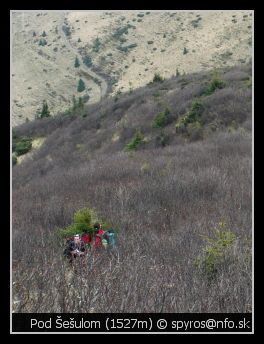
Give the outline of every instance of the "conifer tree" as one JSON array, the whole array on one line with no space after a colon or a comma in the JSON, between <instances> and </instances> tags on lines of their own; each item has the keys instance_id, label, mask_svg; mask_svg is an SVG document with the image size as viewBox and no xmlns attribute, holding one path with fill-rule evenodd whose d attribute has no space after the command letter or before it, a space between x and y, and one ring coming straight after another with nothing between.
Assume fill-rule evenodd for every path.
<instances>
[{"instance_id":1,"label":"conifer tree","mask_svg":"<svg viewBox=\"0 0 264 344\"><path fill-rule=\"evenodd\" d=\"M81 79L79 79L78 85L77 88L78 93L79 92L83 92L85 89L85 84L83 80Z\"/></svg>"},{"instance_id":2,"label":"conifer tree","mask_svg":"<svg viewBox=\"0 0 264 344\"><path fill-rule=\"evenodd\" d=\"M75 60L74 67L76 68L80 67L80 63L78 57L76 57Z\"/></svg>"},{"instance_id":3,"label":"conifer tree","mask_svg":"<svg viewBox=\"0 0 264 344\"><path fill-rule=\"evenodd\" d=\"M50 112L48 108L48 105L45 99L43 102L43 104L42 109L40 114L40 118L49 117L50 117Z\"/></svg>"}]
</instances>

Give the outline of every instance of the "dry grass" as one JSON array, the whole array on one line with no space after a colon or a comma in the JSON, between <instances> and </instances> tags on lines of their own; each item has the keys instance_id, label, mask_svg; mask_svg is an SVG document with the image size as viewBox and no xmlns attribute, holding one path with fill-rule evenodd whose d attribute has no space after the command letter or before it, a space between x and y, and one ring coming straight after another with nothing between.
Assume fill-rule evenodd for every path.
<instances>
[{"instance_id":1,"label":"dry grass","mask_svg":"<svg viewBox=\"0 0 264 344\"><path fill-rule=\"evenodd\" d=\"M74 47L91 56L94 69L103 74L109 84L115 79L117 83L113 85L112 94L116 94L119 90L123 92L146 85L152 79L155 72L159 72L165 78L175 75L177 68L180 74L207 70L216 67L231 66L248 62L251 56L251 48L250 43L252 32L252 18L249 11L199 12L178 12L174 14L163 12L151 12L145 15L138 21L137 12L126 11L105 13L106 12L71 12L67 13L49 12L25 12L23 17L22 13L13 13L13 40L12 63L13 83L12 87L13 99L13 126L23 123L26 118L33 119L36 112L41 105L43 100L47 100L53 115L68 108L71 104L71 98L74 93L77 97L76 87L79 76L74 66L75 54L67 46L63 47L65 43L56 31L56 27L62 25L65 16L72 33L69 39ZM98 101L100 97L100 89L93 79L86 80L90 102ZM125 27L128 23L136 28L129 28L128 33L117 37L112 37L116 30ZM37 44L41 34L44 30L47 34L47 45L42 47ZM117 49L120 45L125 47L131 44L138 45L124 53ZM97 52L93 50L93 43L97 36L102 44ZM188 49L188 54L183 54L184 46ZM127 39L126 43L121 43L120 39ZM235 14L236 24L232 21ZM198 26L192 23L198 20ZM33 38L33 31L37 33ZM154 41L148 45L147 41Z\"/></svg>"},{"instance_id":2,"label":"dry grass","mask_svg":"<svg viewBox=\"0 0 264 344\"><path fill-rule=\"evenodd\" d=\"M206 98L206 111L215 113L226 121L215 132L196 142L184 142L172 131L168 131L170 145L157 149L152 140L133 154L124 153L123 148L134 133L133 128L139 124L146 135L154 135L151 122L158 106L151 95L164 89L162 99L168 103L176 119L179 112L183 113L199 90L197 84L203 84L209 76L205 74L188 75L189 84L177 93L181 80L174 78L160 85L152 85L121 97L118 101L108 100L85 109L86 118L75 115L65 116L28 123L15 129L18 135L46 135L45 143L33 154L33 161L28 160L13 168L13 291L14 311L19 312L249 312L251 303L251 150L251 132L243 125L250 122L251 96L242 79L251 70L235 68L220 76L231 74L237 76L226 82L228 91L220 90ZM55 228L70 224L74 211L85 206L92 207L118 230L118 251L109 255L105 252L95 257L87 256L87 266L73 274L62 256L63 246L54 235ZM204 243L199 234L212 236L214 227L223 220L238 238L227 259L218 272L217 277L211 284L194 266L194 260L203 251ZM118 124L126 113L128 126L120 130L120 139L112 142ZM235 119L239 129L226 131L227 126Z\"/></svg>"}]
</instances>

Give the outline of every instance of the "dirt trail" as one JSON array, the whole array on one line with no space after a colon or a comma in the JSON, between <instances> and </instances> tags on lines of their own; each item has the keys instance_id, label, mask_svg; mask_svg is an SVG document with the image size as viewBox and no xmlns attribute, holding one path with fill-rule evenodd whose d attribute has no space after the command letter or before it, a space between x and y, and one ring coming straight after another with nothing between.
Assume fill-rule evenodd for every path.
<instances>
[{"instance_id":1,"label":"dirt trail","mask_svg":"<svg viewBox=\"0 0 264 344\"><path fill-rule=\"evenodd\" d=\"M73 53L79 60L80 66L78 71L83 72L83 77L87 79L87 75L92 78L98 80L98 85L100 88L101 96L101 100L107 94L107 90L108 86L107 83L104 78L97 74L88 67L83 63L83 58L79 52L75 47L73 47L69 40L68 40L66 35L62 28L63 28L65 16L63 13L59 26L58 24L58 30L59 34L70 51L74 52Z\"/></svg>"}]
</instances>

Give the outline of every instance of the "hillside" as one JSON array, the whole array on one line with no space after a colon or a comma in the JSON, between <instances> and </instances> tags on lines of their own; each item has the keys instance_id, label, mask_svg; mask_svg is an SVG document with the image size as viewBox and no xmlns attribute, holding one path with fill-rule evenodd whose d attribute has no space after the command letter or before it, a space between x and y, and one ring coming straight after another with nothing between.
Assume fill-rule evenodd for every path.
<instances>
[{"instance_id":1,"label":"hillside","mask_svg":"<svg viewBox=\"0 0 264 344\"><path fill-rule=\"evenodd\" d=\"M41 108L43 100L47 101L52 115L63 112L72 106L72 95L84 97L85 102L95 103L106 95L113 95L146 85L156 72L167 78L179 72L180 74L193 72L206 71L215 67L231 66L249 63L251 56L252 14L246 11L202 12L136 12L131 11L117 12L47 12L12 12L12 125L15 126L33 118ZM77 92L77 85L80 78L84 80L86 87L84 92ZM74 67L75 57L79 59L80 67ZM81 62L85 58L86 64Z\"/></svg>"},{"instance_id":2,"label":"hillside","mask_svg":"<svg viewBox=\"0 0 264 344\"><path fill-rule=\"evenodd\" d=\"M13 128L14 150L18 149L18 144L23 138L42 142L41 146L32 149L21 163L13 166L13 311L18 312L245 312L251 312L251 121L252 112L251 65L242 65L212 71L192 73L162 80L157 76L146 86L64 114L23 124ZM63 244L56 236L56 228L63 228L71 223L74 212L84 207L92 208L118 231L118 257L106 253L88 259L87 267L79 274L73 275L62 256ZM217 262L213 280L209 278L211 260L202 271L197 264L201 256L205 254L208 243L204 238L213 238L219 228L233 234L223 257L218 255L217 246L212 246L214 256L208 256Z\"/></svg>"}]
</instances>

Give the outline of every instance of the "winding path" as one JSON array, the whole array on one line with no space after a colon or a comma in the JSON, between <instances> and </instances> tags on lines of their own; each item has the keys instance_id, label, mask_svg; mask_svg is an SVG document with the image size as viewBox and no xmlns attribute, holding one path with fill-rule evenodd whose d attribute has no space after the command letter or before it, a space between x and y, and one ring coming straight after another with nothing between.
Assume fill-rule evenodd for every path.
<instances>
[{"instance_id":1,"label":"winding path","mask_svg":"<svg viewBox=\"0 0 264 344\"><path fill-rule=\"evenodd\" d=\"M61 37L67 47L72 51L74 55L78 57L80 64L79 70L84 73L83 74L84 78L88 78L86 77L87 73L91 78L96 79L100 82L100 86L99 84L101 94L101 98L100 100L107 94L107 90L108 86L107 83L104 78L97 74L88 67L83 63L83 58L79 52L75 47L73 47L62 28L63 28L65 16L63 15L60 23L58 26L58 33Z\"/></svg>"}]
</instances>

